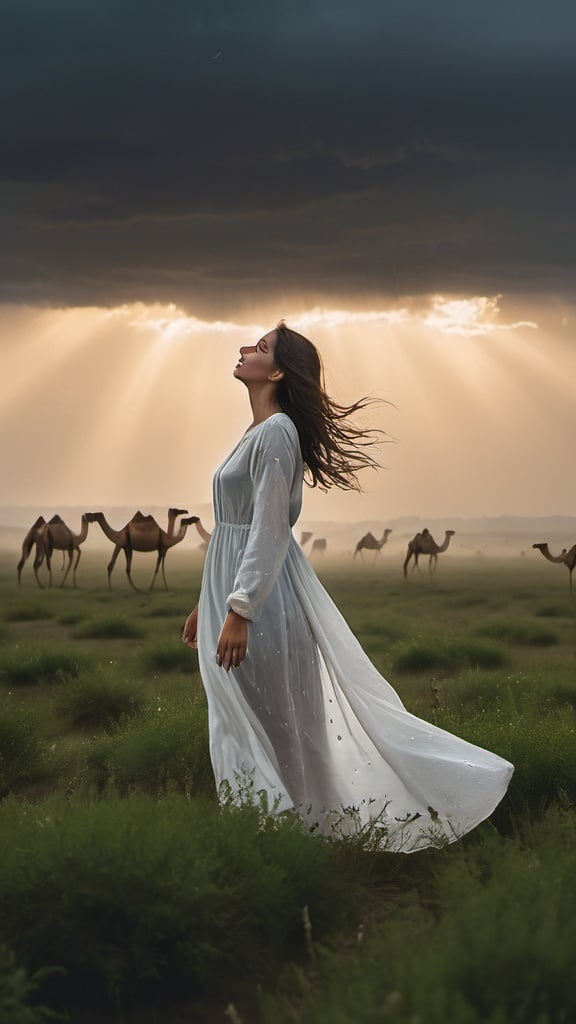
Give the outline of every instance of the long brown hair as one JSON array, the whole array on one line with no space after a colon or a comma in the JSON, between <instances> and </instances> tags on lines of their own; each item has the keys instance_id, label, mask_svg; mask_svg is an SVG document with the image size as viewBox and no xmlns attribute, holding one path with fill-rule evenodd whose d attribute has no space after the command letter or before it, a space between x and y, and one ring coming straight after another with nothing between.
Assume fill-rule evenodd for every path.
<instances>
[{"instance_id":1,"label":"long brown hair","mask_svg":"<svg viewBox=\"0 0 576 1024\"><path fill-rule=\"evenodd\" d=\"M327 490L333 486L346 490L362 490L357 474L363 468L378 468L378 462L363 449L382 440L384 432L376 429L363 429L352 425L348 420L352 415L378 400L363 397L349 406L343 406L331 399L325 389L322 361L316 347L308 339L291 329L281 320L276 327L275 362L284 375L278 384L277 397L281 408L293 421L297 429L305 468L305 481L312 487L318 486Z\"/></svg>"}]
</instances>

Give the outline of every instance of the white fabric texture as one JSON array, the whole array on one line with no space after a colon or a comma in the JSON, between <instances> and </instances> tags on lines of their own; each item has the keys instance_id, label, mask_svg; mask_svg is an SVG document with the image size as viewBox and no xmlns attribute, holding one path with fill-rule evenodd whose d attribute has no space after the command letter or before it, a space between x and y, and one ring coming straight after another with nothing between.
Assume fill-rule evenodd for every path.
<instances>
[{"instance_id":1,"label":"white fabric texture","mask_svg":"<svg viewBox=\"0 0 576 1024\"><path fill-rule=\"evenodd\" d=\"M278 812L294 808L312 828L338 837L371 827L381 848L408 853L457 839L491 814L505 793L514 768L509 762L408 713L396 691L375 668L317 577L291 532L301 510L303 467L296 428L288 416L278 412L246 433L217 471L214 480L215 527L207 551L199 605L198 644L200 668L209 706L211 757L218 789L241 796L247 785ZM241 666L227 672L216 664L217 641L229 607L248 619L248 652Z\"/></svg>"}]
</instances>

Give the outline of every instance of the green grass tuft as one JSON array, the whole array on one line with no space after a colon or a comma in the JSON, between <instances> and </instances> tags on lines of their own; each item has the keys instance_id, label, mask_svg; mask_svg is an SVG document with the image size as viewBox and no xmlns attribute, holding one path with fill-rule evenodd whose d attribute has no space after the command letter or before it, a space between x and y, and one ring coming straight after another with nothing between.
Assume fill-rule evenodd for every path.
<instances>
[{"instance_id":1,"label":"green grass tuft","mask_svg":"<svg viewBox=\"0 0 576 1024\"><path fill-rule=\"evenodd\" d=\"M145 629L138 623L116 616L107 616L88 620L74 631L74 635L79 638L102 639L139 639L146 635Z\"/></svg>"},{"instance_id":2,"label":"green grass tuft","mask_svg":"<svg viewBox=\"0 0 576 1024\"><path fill-rule=\"evenodd\" d=\"M436 712L435 720L438 725L481 747L494 751L514 764L515 770L505 802L496 811L493 820L507 822L512 814L530 813L539 817L543 808L558 800L576 804L576 713L574 707L566 705L549 708L544 712L538 701L517 703L513 692L509 687L503 694L499 703L491 707L477 707L453 709L441 708Z\"/></svg>"},{"instance_id":3,"label":"green grass tuft","mask_svg":"<svg viewBox=\"0 0 576 1024\"><path fill-rule=\"evenodd\" d=\"M138 684L132 679L126 678L125 672L116 666L110 668L109 666L82 673L79 677L64 684L57 697L55 706L57 714L66 721L69 726L88 728L109 727L142 711L145 705L145 698Z\"/></svg>"},{"instance_id":4,"label":"green grass tuft","mask_svg":"<svg viewBox=\"0 0 576 1024\"><path fill-rule=\"evenodd\" d=\"M182 606L166 605L152 608L144 613L148 618L170 618L179 617L182 622L184 621L187 615L187 610Z\"/></svg>"},{"instance_id":5,"label":"green grass tuft","mask_svg":"<svg viewBox=\"0 0 576 1024\"><path fill-rule=\"evenodd\" d=\"M535 611L535 615L538 617L549 618L574 618L576 613L569 608L556 605L546 605Z\"/></svg>"},{"instance_id":6,"label":"green grass tuft","mask_svg":"<svg viewBox=\"0 0 576 1024\"><path fill-rule=\"evenodd\" d=\"M66 626L71 625L76 625L82 621L84 617L81 613L70 613L61 616L58 620L59 623Z\"/></svg>"},{"instance_id":7,"label":"green grass tuft","mask_svg":"<svg viewBox=\"0 0 576 1024\"><path fill-rule=\"evenodd\" d=\"M196 671L198 666L197 655L179 639L175 639L145 650L142 654L140 660L143 670L149 673L158 672L171 672L175 671L190 674Z\"/></svg>"},{"instance_id":8,"label":"green grass tuft","mask_svg":"<svg viewBox=\"0 0 576 1024\"><path fill-rule=\"evenodd\" d=\"M102 791L110 787L123 795L136 791L161 794L171 790L189 793L214 794L214 780L209 756L207 708L203 700L191 698L175 705L159 697L146 717L129 723L109 736L94 743L88 755L84 781Z\"/></svg>"},{"instance_id":9,"label":"green grass tuft","mask_svg":"<svg viewBox=\"0 0 576 1024\"><path fill-rule=\"evenodd\" d=\"M41 984L50 977L62 972L57 968L44 968L33 973L18 964L12 951L4 945L0 945L0 1020L5 1024L47 1024L68 1021L68 1017L55 1012L44 1006L38 1005L36 1001L36 993Z\"/></svg>"},{"instance_id":10,"label":"green grass tuft","mask_svg":"<svg viewBox=\"0 0 576 1024\"><path fill-rule=\"evenodd\" d=\"M518 622L514 623L502 621L493 621L484 624L476 628L475 632L478 636L507 641L513 644L532 646L555 646L559 641L557 633L550 629L535 623L525 622Z\"/></svg>"},{"instance_id":11,"label":"green grass tuft","mask_svg":"<svg viewBox=\"0 0 576 1024\"><path fill-rule=\"evenodd\" d=\"M461 709L466 715L471 708L488 712L498 707L513 711L527 707L536 709L542 717L550 711L555 712L559 706L576 704L576 679L572 666L540 665L529 672L519 671L494 674L470 670L461 674L455 679L444 680L440 686L439 695L440 703L449 707L453 711Z\"/></svg>"},{"instance_id":12,"label":"green grass tuft","mask_svg":"<svg viewBox=\"0 0 576 1024\"><path fill-rule=\"evenodd\" d=\"M11 789L17 784L38 776L42 769L44 756L44 746L40 733L38 716L29 709L21 707L12 697L2 697L0 701L0 790L6 788Z\"/></svg>"},{"instance_id":13,"label":"green grass tuft","mask_svg":"<svg viewBox=\"0 0 576 1024\"><path fill-rule=\"evenodd\" d=\"M472 639L446 639L434 637L420 637L416 639L396 644L393 649L392 667L396 672L403 673L429 671L450 672L463 667L496 668L506 665L507 655L500 647L486 642Z\"/></svg>"},{"instance_id":14,"label":"green grass tuft","mask_svg":"<svg viewBox=\"0 0 576 1024\"><path fill-rule=\"evenodd\" d=\"M53 610L39 606L23 606L10 609L4 613L4 617L5 621L14 623L19 622L29 622L52 618L54 614Z\"/></svg>"},{"instance_id":15,"label":"green grass tuft","mask_svg":"<svg viewBox=\"0 0 576 1024\"><path fill-rule=\"evenodd\" d=\"M73 651L68 647L63 648L14 650L5 654L0 660L0 682L10 686L25 686L62 681L69 676L76 677L87 664L87 657L82 653Z\"/></svg>"}]
</instances>

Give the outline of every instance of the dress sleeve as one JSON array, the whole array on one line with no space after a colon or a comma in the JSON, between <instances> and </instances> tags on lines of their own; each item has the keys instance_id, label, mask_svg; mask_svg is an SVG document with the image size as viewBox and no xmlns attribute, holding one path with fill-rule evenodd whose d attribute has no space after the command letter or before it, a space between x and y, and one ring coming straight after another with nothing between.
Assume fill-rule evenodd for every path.
<instances>
[{"instance_id":1,"label":"dress sleeve","mask_svg":"<svg viewBox=\"0 0 576 1024\"><path fill-rule=\"evenodd\" d=\"M247 543L234 581L233 590L227 599L228 606L244 618L255 621L259 618L261 607L271 592L285 560L291 537L290 512L290 496L297 460L296 446L298 442L281 424L276 422L266 428L251 462L250 471L254 489L252 519Z\"/></svg>"}]
</instances>

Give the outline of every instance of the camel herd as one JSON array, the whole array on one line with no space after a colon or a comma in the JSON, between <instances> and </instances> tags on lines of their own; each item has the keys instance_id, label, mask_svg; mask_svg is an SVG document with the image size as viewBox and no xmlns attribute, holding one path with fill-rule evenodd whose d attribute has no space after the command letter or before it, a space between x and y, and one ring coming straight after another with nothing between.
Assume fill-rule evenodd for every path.
<instances>
[{"instance_id":1,"label":"camel herd","mask_svg":"<svg viewBox=\"0 0 576 1024\"><path fill-rule=\"evenodd\" d=\"M111 586L111 575L120 552L125 552L127 578L132 588L138 590L131 577L132 556L134 552L156 552L157 558L150 589L154 586L158 572L161 566L164 584L167 589L164 563L168 550L184 540L189 525L195 525L203 541L209 540L210 534L205 531L198 516L182 518L177 533L175 527L177 517L187 515L187 510L169 508L167 529L163 530L151 515L143 515L139 510L123 528L115 530L109 525L103 512L83 513L81 531L75 535L57 514L47 522L41 515L27 533L22 546L22 553L17 568L19 584L22 570L34 546L36 550L33 565L35 577L39 587L43 587L37 571L45 560L51 587L52 583L51 562L53 552L57 550L68 556L68 564L61 585L65 583L73 562L73 582L76 587L76 572L81 555L80 546L87 536L90 523L97 522L106 536L114 545L112 557L107 568L109 589Z\"/></svg>"},{"instance_id":2,"label":"camel herd","mask_svg":"<svg viewBox=\"0 0 576 1024\"><path fill-rule=\"evenodd\" d=\"M54 551L61 551L69 560L61 583L63 587L72 567L73 586L76 586L76 573L81 555L81 545L87 537L90 524L97 522L114 548L107 570L109 588L114 567L120 552L124 552L127 578L131 587L137 590L131 575L133 552L156 553L157 559L149 590L153 590L160 568L166 589L165 561L167 552L183 540L189 527L194 524L205 545L210 539L210 534L203 526L198 516L188 516L187 509L169 508L167 530L162 529L152 515L144 515L138 511L120 531L113 529L102 512L84 513L81 518L81 528L78 534L73 533L60 516L55 515L47 522L41 515L28 531L23 542L21 556L17 569L19 584L24 566L35 546L33 566L34 574L39 587L44 588L37 571L45 561L51 587L52 583L51 559ZM412 569L417 568L420 555L429 555L429 573L434 573L439 555L448 549L454 530L446 530L442 544L437 543L428 529L424 528L409 541L403 565L403 574L407 577L409 564L413 562ZM576 564L576 544L570 549L563 549L560 555L555 556L551 554L547 543L535 543L532 548L538 549L548 561L566 565L569 571L569 587L572 594L572 574ZM357 543L353 557L365 551L373 551L376 557L387 542L392 529L385 529L380 540L369 531ZM325 554L327 547L326 538L315 538L309 554ZM303 549L314 536L310 531L301 533L300 544ZM176 521L180 517L180 523L176 531Z\"/></svg>"}]
</instances>

